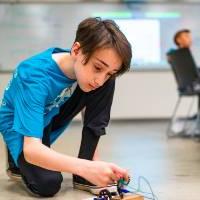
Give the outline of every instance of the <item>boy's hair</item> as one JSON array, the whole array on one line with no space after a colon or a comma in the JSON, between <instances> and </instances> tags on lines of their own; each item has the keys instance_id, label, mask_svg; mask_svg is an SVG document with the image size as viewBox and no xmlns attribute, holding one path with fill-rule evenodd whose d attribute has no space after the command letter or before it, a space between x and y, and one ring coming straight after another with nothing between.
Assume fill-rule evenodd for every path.
<instances>
[{"instance_id":1,"label":"boy's hair","mask_svg":"<svg viewBox=\"0 0 200 200\"><path fill-rule=\"evenodd\" d=\"M82 52L85 56L85 64L88 62L94 52L99 49L104 48L114 48L122 60L122 65L120 69L117 73L117 76L122 74L129 70L132 56L131 46L124 34L120 31L119 26L112 20L103 20L99 17L94 17L96 18L88 18L82 21L78 26L78 28L76 34L75 42L79 42L82 50Z\"/></svg>"},{"instance_id":2,"label":"boy's hair","mask_svg":"<svg viewBox=\"0 0 200 200\"><path fill-rule=\"evenodd\" d=\"M182 29L178 31L177 31L174 36L174 42L178 47L179 45L178 41L177 41L179 37L180 37L182 33L188 33L192 32L188 29Z\"/></svg>"}]
</instances>

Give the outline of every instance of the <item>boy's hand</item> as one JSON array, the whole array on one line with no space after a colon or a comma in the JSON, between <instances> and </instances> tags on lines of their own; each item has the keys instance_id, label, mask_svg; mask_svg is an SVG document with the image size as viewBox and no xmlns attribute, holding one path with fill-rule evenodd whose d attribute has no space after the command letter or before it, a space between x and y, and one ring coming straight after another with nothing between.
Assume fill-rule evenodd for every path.
<instances>
[{"instance_id":1,"label":"boy's hand","mask_svg":"<svg viewBox=\"0 0 200 200\"><path fill-rule=\"evenodd\" d=\"M129 178L127 170L123 169L120 167L112 163L109 163L101 161L89 161L87 165L83 169L82 167L82 172L80 175L86 179L90 182L98 186L100 186L104 187L108 185L116 182L121 178L122 178L127 181L128 181Z\"/></svg>"}]
</instances>

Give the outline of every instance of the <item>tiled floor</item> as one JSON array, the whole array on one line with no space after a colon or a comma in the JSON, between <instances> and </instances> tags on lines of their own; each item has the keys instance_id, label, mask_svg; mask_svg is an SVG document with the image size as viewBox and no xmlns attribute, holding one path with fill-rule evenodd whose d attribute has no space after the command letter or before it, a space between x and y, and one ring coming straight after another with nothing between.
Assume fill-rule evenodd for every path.
<instances>
[{"instance_id":1,"label":"tiled floor","mask_svg":"<svg viewBox=\"0 0 200 200\"><path fill-rule=\"evenodd\" d=\"M168 140L165 136L166 124L165 122L113 122L107 130L107 136L102 137L99 148L102 159L108 161L114 162L128 169L129 169L132 179L130 185L135 186L137 185L138 176L143 176L149 180L153 189L159 200L200 200L200 143L197 142L190 139L172 139ZM0 155L1 159L0 166L0 200L17 200L34 199L24 190L23 186L9 180L5 173L5 154L2 139L0 142ZM59 151L67 154L76 156L80 142L81 133L81 124L77 123L73 123L70 128L55 144L53 148ZM61 191L52 199L59 200L81 200L91 196L88 193L72 189L71 178L70 174L64 174L64 180ZM146 185L142 184L142 188L147 191Z\"/></svg>"}]
</instances>

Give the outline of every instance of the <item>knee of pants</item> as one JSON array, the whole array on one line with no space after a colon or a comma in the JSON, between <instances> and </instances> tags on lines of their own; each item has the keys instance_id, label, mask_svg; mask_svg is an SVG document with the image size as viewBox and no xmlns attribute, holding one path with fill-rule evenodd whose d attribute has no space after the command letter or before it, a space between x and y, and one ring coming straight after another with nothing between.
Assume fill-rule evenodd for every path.
<instances>
[{"instance_id":1,"label":"knee of pants","mask_svg":"<svg viewBox=\"0 0 200 200\"><path fill-rule=\"evenodd\" d=\"M48 176L42 175L39 177L38 182L31 186L30 184L30 186L33 192L39 195L39 196L46 197L51 197L55 195L60 189L63 178L61 174L62 173L56 172L51 173L53 174L48 174Z\"/></svg>"}]
</instances>

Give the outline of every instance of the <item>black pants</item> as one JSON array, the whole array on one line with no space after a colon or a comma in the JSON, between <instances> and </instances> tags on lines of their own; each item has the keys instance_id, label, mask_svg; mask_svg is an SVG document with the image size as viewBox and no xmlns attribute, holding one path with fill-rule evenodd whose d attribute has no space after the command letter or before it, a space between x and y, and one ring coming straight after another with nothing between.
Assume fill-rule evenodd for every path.
<instances>
[{"instance_id":1,"label":"black pants","mask_svg":"<svg viewBox=\"0 0 200 200\"><path fill-rule=\"evenodd\" d=\"M104 86L94 91L87 93L82 92L78 86L72 96L60 109L59 114L53 118L50 124L46 128L45 126L42 142L46 146L50 147L50 136L51 132L59 128L60 128L73 119L74 116L81 111L84 107L86 108L85 113L82 133L82 137L81 144L78 157L85 159L92 160L98 142L101 135L105 134L105 127L108 125L110 117L110 111L114 92L115 80L109 80ZM31 164L26 161L22 152L18 159L18 163L24 182L28 188L32 192L41 196L48 197L55 195L60 189L63 178L60 172L53 171L42 168Z\"/></svg>"}]
</instances>

